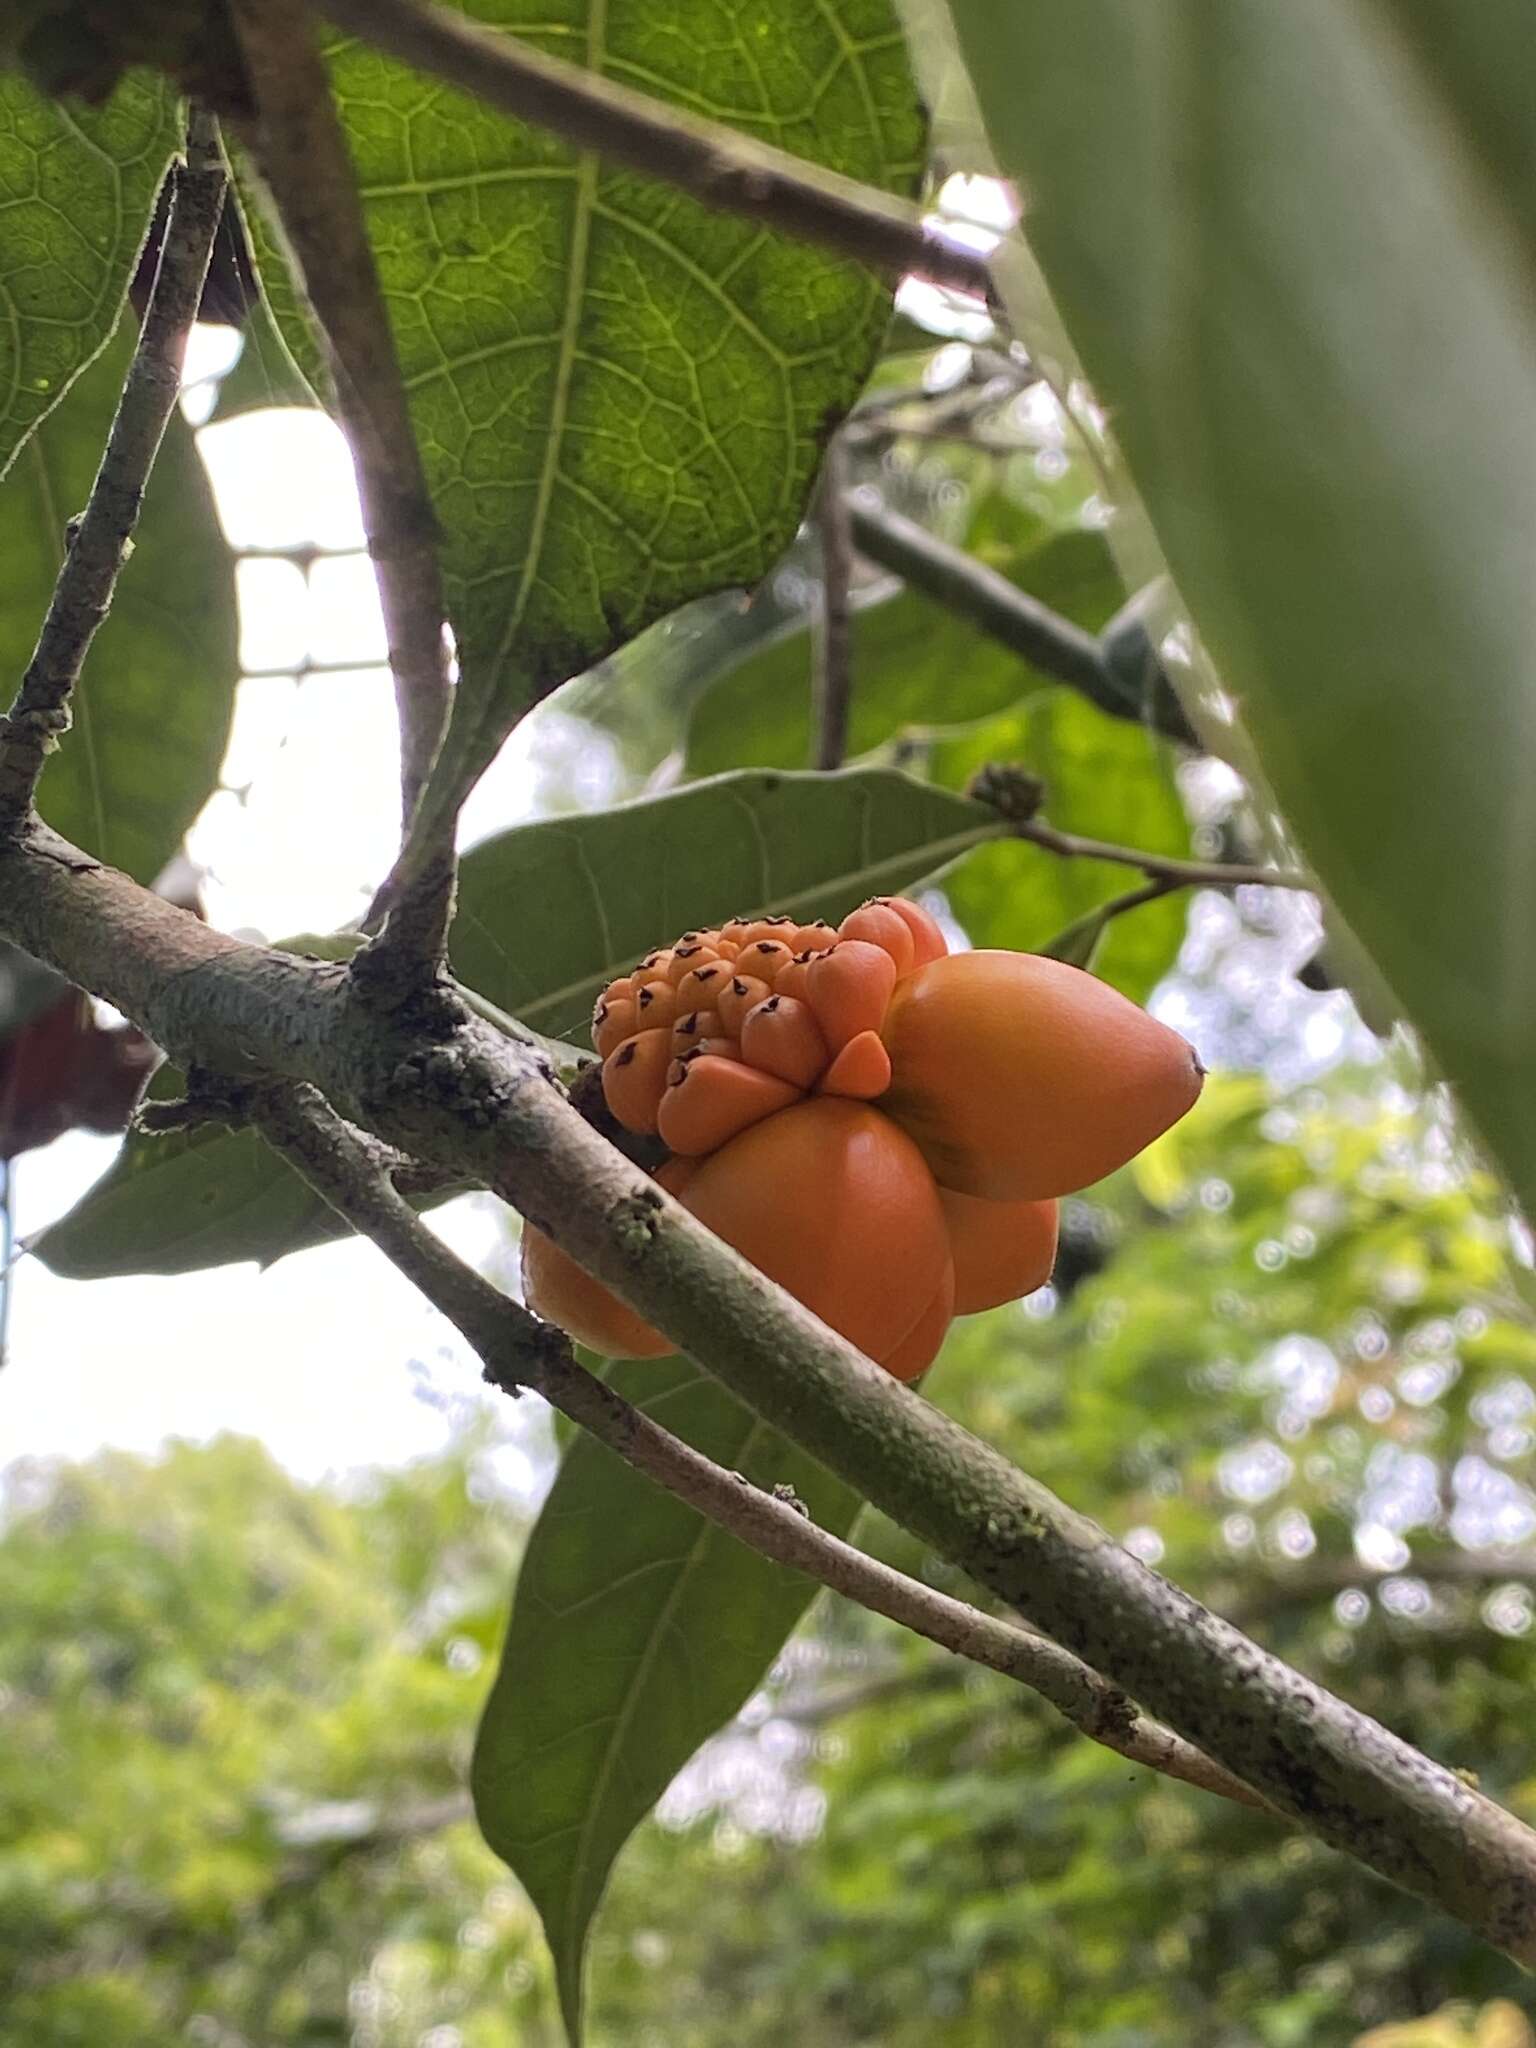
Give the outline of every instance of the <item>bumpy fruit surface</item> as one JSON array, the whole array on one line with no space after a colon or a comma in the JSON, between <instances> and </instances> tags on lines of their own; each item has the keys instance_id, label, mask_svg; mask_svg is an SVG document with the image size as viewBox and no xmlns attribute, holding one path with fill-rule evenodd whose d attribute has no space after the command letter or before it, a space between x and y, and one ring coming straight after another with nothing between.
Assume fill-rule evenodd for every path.
<instances>
[{"instance_id":1,"label":"bumpy fruit surface","mask_svg":"<svg viewBox=\"0 0 1536 2048\"><path fill-rule=\"evenodd\" d=\"M892 1081L880 1107L914 1137L942 1187L994 1201L1042 1199L1074 1192L1124 1164L1187 1111L1199 1095L1204 1072L1189 1043L1088 972L1048 958L1000 951L977 951L933 961L898 984L880 1033L892 1062Z\"/></svg>"},{"instance_id":2,"label":"bumpy fruit surface","mask_svg":"<svg viewBox=\"0 0 1536 2048\"><path fill-rule=\"evenodd\" d=\"M606 987L593 1012L593 1041L602 1058L606 1104L619 1121L638 1133L657 1133L674 1153L697 1157L712 1153L736 1134L809 1094L872 1100L888 1087L891 1069L879 1034L899 978L945 954L941 929L918 905L881 897L850 913L838 930L820 921L801 925L786 917L736 918L717 928L687 932L672 946L657 950Z\"/></svg>"}]
</instances>

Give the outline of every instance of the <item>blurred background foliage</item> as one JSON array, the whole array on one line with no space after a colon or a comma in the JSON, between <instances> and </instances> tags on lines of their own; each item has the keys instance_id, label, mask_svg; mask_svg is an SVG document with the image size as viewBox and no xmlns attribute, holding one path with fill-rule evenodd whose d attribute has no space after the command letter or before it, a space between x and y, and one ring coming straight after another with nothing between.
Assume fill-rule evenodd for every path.
<instances>
[{"instance_id":1,"label":"blurred background foliage","mask_svg":"<svg viewBox=\"0 0 1536 2048\"><path fill-rule=\"evenodd\" d=\"M0 1981L9 1986L4 2037L38 2046L356 2042L374 2048L540 2048L559 2039L537 1922L468 1822L461 1781L522 1532L486 1417L466 1416L448 1455L340 1491L297 1483L247 1441L11 1469L0 1558L8 1624L0 1643ZM1458 1154L1441 1102L1392 1057L1285 1088L1256 1073L1221 1078L1191 1122L1071 1212L1058 1284L1030 1304L960 1324L930 1382L933 1397L1260 1638L1536 1820L1536 1734L1529 1711L1536 1556L1536 1336L1496 1190ZM1141 1773L1069 1731L1025 1692L824 1598L741 1718L702 1752L622 1858L595 1940L593 2039L608 2044L828 2043L993 2048L1025 2038L1097 2048L1334 2044L1459 2000L1531 2010L1519 1973L1453 1925L1262 1818ZM862 1531L877 1552L944 1585L952 1576L878 1519ZM1424 2043L1484 2040L1449 2015Z\"/></svg>"}]
</instances>

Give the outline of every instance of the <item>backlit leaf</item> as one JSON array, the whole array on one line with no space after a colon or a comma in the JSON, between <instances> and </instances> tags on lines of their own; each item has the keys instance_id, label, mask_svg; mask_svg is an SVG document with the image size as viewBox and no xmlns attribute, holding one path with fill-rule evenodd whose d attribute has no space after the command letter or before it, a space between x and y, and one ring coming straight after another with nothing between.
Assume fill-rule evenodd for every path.
<instances>
[{"instance_id":1,"label":"backlit leaf","mask_svg":"<svg viewBox=\"0 0 1536 2048\"><path fill-rule=\"evenodd\" d=\"M127 284L148 227L162 177L179 136L171 87L140 72L125 78L103 107L87 109L46 100L17 74L0 70L0 476L4 475L26 438L108 341L116 324Z\"/></svg>"}]
</instances>

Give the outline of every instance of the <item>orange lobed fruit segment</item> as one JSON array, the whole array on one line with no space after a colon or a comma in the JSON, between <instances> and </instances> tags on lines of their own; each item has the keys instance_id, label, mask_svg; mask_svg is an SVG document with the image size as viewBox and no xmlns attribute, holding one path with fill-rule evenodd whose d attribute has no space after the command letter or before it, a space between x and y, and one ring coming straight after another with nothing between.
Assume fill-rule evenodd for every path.
<instances>
[{"instance_id":1,"label":"orange lobed fruit segment","mask_svg":"<svg viewBox=\"0 0 1536 2048\"><path fill-rule=\"evenodd\" d=\"M665 976L675 988L691 973L699 968L719 961L720 957L714 949L697 940L680 941L672 950L665 971Z\"/></svg>"},{"instance_id":2,"label":"orange lobed fruit segment","mask_svg":"<svg viewBox=\"0 0 1536 2048\"><path fill-rule=\"evenodd\" d=\"M674 1152L690 1158L714 1152L746 1128L794 1103L802 1092L791 1083L738 1060L705 1051L672 1067L659 1105L656 1128L663 1141Z\"/></svg>"},{"instance_id":3,"label":"orange lobed fruit segment","mask_svg":"<svg viewBox=\"0 0 1536 2048\"><path fill-rule=\"evenodd\" d=\"M913 1137L942 1187L996 1201L1042 1199L1074 1192L1121 1166L1187 1111L1199 1095L1204 1072L1189 1043L1088 972L1049 958L999 951L978 951L934 960L899 984L881 1030L894 1074L879 1107Z\"/></svg>"},{"instance_id":4,"label":"orange lobed fruit segment","mask_svg":"<svg viewBox=\"0 0 1536 2048\"><path fill-rule=\"evenodd\" d=\"M947 1266L941 1284L911 1330L896 1348L879 1362L895 1377L905 1382L916 1380L934 1361L942 1345L955 1311L956 1279L952 1264Z\"/></svg>"},{"instance_id":5,"label":"orange lobed fruit segment","mask_svg":"<svg viewBox=\"0 0 1536 2048\"><path fill-rule=\"evenodd\" d=\"M624 1040L604 1061L602 1072L603 1095L612 1114L631 1130L640 1133L655 1133L657 1126L656 1118L672 1054L668 1029L646 1029Z\"/></svg>"},{"instance_id":6,"label":"orange lobed fruit segment","mask_svg":"<svg viewBox=\"0 0 1536 2048\"><path fill-rule=\"evenodd\" d=\"M559 1325L578 1341L605 1356L615 1358L660 1357L675 1348L532 1224L523 1224L521 1259L524 1299L537 1315Z\"/></svg>"},{"instance_id":7,"label":"orange lobed fruit segment","mask_svg":"<svg viewBox=\"0 0 1536 2048\"><path fill-rule=\"evenodd\" d=\"M774 977L773 993L790 997L801 1003L809 1003L809 969L813 959L820 956L803 951L780 965Z\"/></svg>"},{"instance_id":8,"label":"orange lobed fruit segment","mask_svg":"<svg viewBox=\"0 0 1536 2048\"><path fill-rule=\"evenodd\" d=\"M828 1064L828 1051L810 1007L795 998L774 993L749 1012L743 1020L739 1034L743 1059L803 1090L811 1088Z\"/></svg>"},{"instance_id":9,"label":"orange lobed fruit segment","mask_svg":"<svg viewBox=\"0 0 1536 2048\"><path fill-rule=\"evenodd\" d=\"M659 979L645 979L640 981L635 996L639 1029L664 1028L670 1026L676 1015L675 992L670 983Z\"/></svg>"},{"instance_id":10,"label":"orange lobed fruit segment","mask_svg":"<svg viewBox=\"0 0 1536 2048\"><path fill-rule=\"evenodd\" d=\"M878 945L858 939L844 939L835 949L809 963L806 980L809 1000L826 1040L835 1054L863 1031L880 1031L896 984L896 967L891 955Z\"/></svg>"},{"instance_id":11,"label":"orange lobed fruit segment","mask_svg":"<svg viewBox=\"0 0 1536 2048\"><path fill-rule=\"evenodd\" d=\"M738 974L749 974L774 986L779 973L793 959L792 951L782 938L768 936L745 945L737 956L736 967Z\"/></svg>"},{"instance_id":12,"label":"orange lobed fruit segment","mask_svg":"<svg viewBox=\"0 0 1536 2048\"><path fill-rule=\"evenodd\" d=\"M914 934L908 923L886 902L872 899L844 918L839 928L840 937L865 941L879 946L891 956L898 978L909 972L918 964Z\"/></svg>"},{"instance_id":13,"label":"orange lobed fruit segment","mask_svg":"<svg viewBox=\"0 0 1536 2048\"><path fill-rule=\"evenodd\" d=\"M730 940L743 949L754 943L766 940L781 940L796 927L794 920L785 913L753 919L730 919L719 929L722 939Z\"/></svg>"},{"instance_id":14,"label":"orange lobed fruit segment","mask_svg":"<svg viewBox=\"0 0 1536 2048\"><path fill-rule=\"evenodd\" d=\"M678 1015L670 1035L670 1045L674 1057L683 1056L706 1039L723 1035L723 1027L717 1012L711 1009L694 1011Z\"/></svg>"},{"instance_id":15,"label":"orange lobed fruit segment","mask_svg":"<svg viewBox=\"0 0 1536 2048\"><path fill-rule=\"evenodd\" d=\"M907 926L914 939L914 967L920 967L947 956L948 948L943 932L935 920L919 906L907 899L895 896L873 899L875 903L897 915Z\"/></svg>"},{"instance_id":16,"label":"orange lobed fruit segment","mask_svg":"<svg viewBox=\"0 0 1536 2048\"><path fill-rule=\"evenodd\" d=\"M716 1008L725 1030L739 1034L745 1016L759 1003L767 999L772 992L767 982L750 975L734 975L716 999Z\"/></svg>"},{"instance_id":17,"label":"orange lobed fruit segment","mask_svg":"<svg viewBox=\"0 0 1536 2048\"><path fill-rule=\"evenodd\" d=\"M1059 1226L1059 1206L1056 1200L1006 1202L985 1200L940 1188L940 1196L950 1234L955 1274L954 1314L972 1314L1014 1301L1035 1291L1049 1279L1055 1261Z\"/></svg>"},{"instance_id":18,"label":"orange lobed fruit segment","mask_svg":"<svg viewBox=\"0 0 1536 2048\"><path fill-rule=\"evenodd\" d=\"M641 1028L637 995L610 995L601 999L594 1013L592 1032L593 1044L599 1055L605 1057Z\"/></svg>"},{"instance_id":19,"label":"orange lobed fruit segment","mask_svg":"<svg viewBox=\"0 0 1536 2048\"><path fill-rule=\"evenodd\" d=\"M877 1032L872 1030L860 1033L843 1047L821 1078L818 1093L872 1101L881 1096L890 1085L891 1065L889 1056Z\"/></svg>"},{"instance_id":20,"label":"orange lobed fruit segment","mask_svg":"<svg viewBox=\"0 0 1536 2048\"><path fill-rule=\"evenodd\" d=\"M944 1284L952 1259L938 1191L913 1142L876 1109L860 1103L820 1096L794 1105L752 1126L697 1165L681 1194L685 1207L873 1359L886 1361L910 1338Z\"/></svg>"},{"instance_id":21,"label":"orange lobed fruit segment","mask_svg":"<svg viewBox=\"0 0 1536 2048\"><path fill-rule=\"evenodd\" d=\"M705 963L697 966L683 976L676 986L675 1002L677 1015L682 1015L692 1010L714 1009L720 990L729 985L733 970L732 962L717 955Z\"/></svg>"}]
</instances>

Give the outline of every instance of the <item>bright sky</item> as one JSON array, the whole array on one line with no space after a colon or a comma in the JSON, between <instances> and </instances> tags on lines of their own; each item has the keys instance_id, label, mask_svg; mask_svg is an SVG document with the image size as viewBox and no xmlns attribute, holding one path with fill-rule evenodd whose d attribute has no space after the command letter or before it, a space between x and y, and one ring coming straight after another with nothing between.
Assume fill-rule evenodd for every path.
<instances>
[{"instance_id":1,"label":"bright sky","mask_svg":"<svg viewBox=\"0 0 1536 2048\"><path fill-rule=\"evenodd\" d=\"M260 1436L287 1465L308 1477L429 1452L445 1440L453 1402L477 1395L477 1374L454 1334L372 1249L353 1242L293 1256L263 1274L248 1264L175 1278L66 1283L24 1258L13 1272L9 1361L0 1388L0 1465L20 1455L87 1455L105 1443L149 1451L169 1434L203 1439L227 1428ZM242 683L223 781L191 836L192 856L209 870L205 893L214 924L271 936L336 927L355 915L395 851L398 767L388 670L365 666L304 681L267 677ZM207 428L200 437L227 534L237 546L362 545L349 461L337 430L318 414L267 412ZM362 558L317 564L308 588L291 563L261 561L241 567L242 662L253 670L301 660L378 662L384 647L370 572ZM110 1162L116 1141L77 1133L15 1162L15 1225L22 1240L65 1211ZM528 814L535 782L526 747L511 746L477 792L466 818L466 837L475 838ZM503 1214L489 1198L471 1197L438 1211L433 1224L464 1254L483 1264L506 1250ZM200 335L189 378L228 358L223 334ZM506 1478L518 1484L521 1458L509 1445Z\"/></svg>"}]
</instances>

